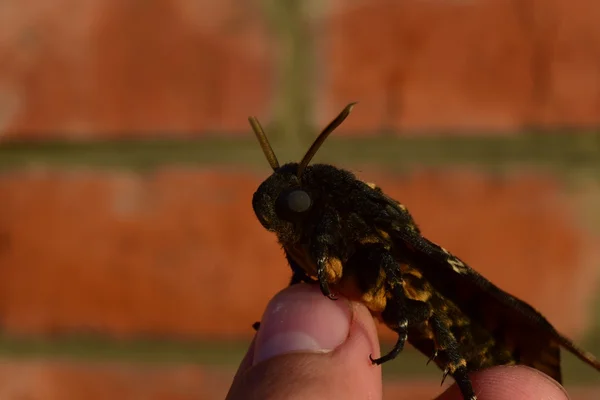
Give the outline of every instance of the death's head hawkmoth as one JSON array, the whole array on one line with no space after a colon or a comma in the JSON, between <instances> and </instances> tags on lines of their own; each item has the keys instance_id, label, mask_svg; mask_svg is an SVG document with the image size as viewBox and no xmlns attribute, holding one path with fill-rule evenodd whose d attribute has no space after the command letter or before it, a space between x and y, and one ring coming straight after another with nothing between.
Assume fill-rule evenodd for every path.
<instances>
[{"instance_id":1,"label":"death's head hawkmoth","mask_svg":"<svg viewBox=\"0 0 600 400\"><path fill-rule=\"evenodd\" d=\"M266 229L275 233L285 252L292 271L291 285L302 282L318 284L323 294L335 300L335 293L363 302L375 317L398 334L398 340L391 351L372 362L377 365L393 359L402 351L406 341L423 353L458 384L465 400L476 399L468 373L492 366L521 364L536 368L561 383L560 346L564 347L589 365L600 371L600 362L560 333L533 307L497 287L447 250L424 237L406 207L386 195L380 188L357 179L351 172L325 164L308 165L328 135L352 112L353 103L347 106L319 135L300 162L280 165L258 120L251 116L249 120L273 172L254 192L252 203L257 218Z\"/></svg>"}]
</instances>

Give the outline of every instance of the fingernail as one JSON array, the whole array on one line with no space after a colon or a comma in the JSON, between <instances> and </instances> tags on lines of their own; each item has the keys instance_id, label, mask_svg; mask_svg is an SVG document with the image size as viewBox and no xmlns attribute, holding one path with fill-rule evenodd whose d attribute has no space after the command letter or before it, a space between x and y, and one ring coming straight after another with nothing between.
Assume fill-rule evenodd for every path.
<instances>
[{"instance_id":1,"label":"fingernail","mask_svg":"<svg viewBox=\"0 0 600 400\"><path fill-rule=\"evenodd\" d=\"M298 284L286 289L274 297L265 310L256 339L254 359L254 364L278 355L296 352L303 352L324 353L332 351L344 342L349 335L351 316L351 310L349 302L341 297L337 300L332 300L323 295L318 287L312 285Z\"/></svg>"}]
</instances>

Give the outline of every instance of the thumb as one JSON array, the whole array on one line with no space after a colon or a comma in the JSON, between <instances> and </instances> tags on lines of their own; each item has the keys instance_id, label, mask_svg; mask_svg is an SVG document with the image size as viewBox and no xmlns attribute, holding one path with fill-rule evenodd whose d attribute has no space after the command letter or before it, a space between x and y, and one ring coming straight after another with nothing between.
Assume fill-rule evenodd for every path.
<instances>
[{"instance_id":1,"label":"thumb","mask_svg":"<svg viewBox=\"0 0 600 400\"><path fill-rule=\"evenodd\" d=\"M270 301L263 315L260 328L234 379L227 400L248 399L382 399L382 385L381 367L372 365L369 359L370 354L375 358L379 356L379 346L375 325L371 315L364 305L343 298L333 301L322 294L317 285L296 284L283 290Z\"/></svg>"}]
</instances>

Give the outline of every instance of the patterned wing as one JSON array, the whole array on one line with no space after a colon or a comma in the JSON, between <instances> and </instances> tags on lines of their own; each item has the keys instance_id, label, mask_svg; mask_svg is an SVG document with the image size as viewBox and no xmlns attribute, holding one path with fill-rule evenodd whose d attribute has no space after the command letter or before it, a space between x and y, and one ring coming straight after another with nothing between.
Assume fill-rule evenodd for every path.
<instances>
[{"instance_id":1,"label":"patterned wing","mask_svg":"<svg viewBox=\"0 0 600 400\"><path fill-rule=\"evenodd\" d=\"M387 204L385 214L375 218L376 226L390 235L399 257L421 271L424 277L442 297L451 301L462 314L456 318L467 318L470 322L469 332L461 333L471 335L473 330L483 330L496 341L489 351L487 364L483 362L482 354L471 354L470 370L497 364L494 360L503 359L505 364L505 357L494 357L494 352L510 352L510 357L515 363L530 366L543 372L561 383L562 379L560 363L560 345L564 346L586 363L600 371L600 363L591 354L577 347L568 339L563 336L535 309L528 304L497 287L444 248L423 237L404 206L380 192L376 191Z\"/></svg>"}]
</instances>

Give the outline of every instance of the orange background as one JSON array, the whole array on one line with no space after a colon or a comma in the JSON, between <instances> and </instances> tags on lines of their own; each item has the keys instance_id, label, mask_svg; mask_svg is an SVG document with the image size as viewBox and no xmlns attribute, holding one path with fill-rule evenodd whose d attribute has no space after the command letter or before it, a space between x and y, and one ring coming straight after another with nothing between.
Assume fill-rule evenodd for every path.
<instances>
[{"instance_id":1,"label":"orange background","mask_svg":"<svg viewBox=\"0 0 600 400\"><path fill-rule=\"evenodd\" d=\"M327 123L349 100L361 102L334 136L349 139L363 138L348 155L328 143L330 151L363 179L373 181L408 207L428 238L440 243L503 288L535 305L562 331L597 352L600 348L597 301L600 269L600 135L600 4L592 0L384 1L306 1L299 26L274 3L255 1L177 1L26 0L0 3L0 383L0 398L123 398L222 399L241 354L235 353L231 362L222 366L207 360L146 364L135 357L97 362L87 348L66 350L51 343L91 336L117 344L149 339L176 342L247 342L252 334L251 327L272 295L288 283L289 271L275 238L261 227L252 212L250 197L269 172L247 123L247 115L257 115L264 124L298 118L287 114L291 104L309 104L305 122L316 129ZM386 398L431 397L440 390L437 374L432 382L427 375L413 384L393 378L386 385ZM179 163L173 143L231 159L229 148L242 149L247 158L235 164ZM428 164L401 151L411 140L451 157L449 162ZM395 155L357 162L353 157L372 148L368 140L400 149ZM20 340L49 342L51 350L31 351L22 359L16 345ZM594 399L600 383L596 377L591 388L572 383L573 399ZM146 170L135 167L144 145L160 140ZM305 148L283 133L278 144L298 157ZM299 62L293 54L310 55L306 75L289 76ZM497 158L496 170L470 150L478 145ZM111 154L97 150L107 143L115 146ZM303 143L309 143L315 132L304 132ZM387 330L380 329L383 339L393 338ZM402 169L393 167L405 158L409 159ZM510 148L521 140L529 146Z\"/></svg>"},{"instance_id":2,"label":"orange background","mask_svg":"<svg viewBox=\"0 0 600 400\"><path fill-rule=\"evenodd\" d=\"M248 134L246 116L255 114L266 120L279 100L273 97L286 77L277 71L286 55L286 43L275 34L268 10L257 1L176 1L56 0L52 4L36 0L3 3L0 33L0 125L4 138L49 138L74 139L193 135L218 132ZM595 0L450 1L334 0L308 3L306 30L314 36L314 80L302 84L312 88L316 122L322 126L349 101L359 100L363 111L348 120L344 131L360 130L374 132L381 128L454 130L465 133L475 129L510 132L528 126L594 126L600 122L600 26L597 22L600 7Z\"/></svg>"}]
</instances>

